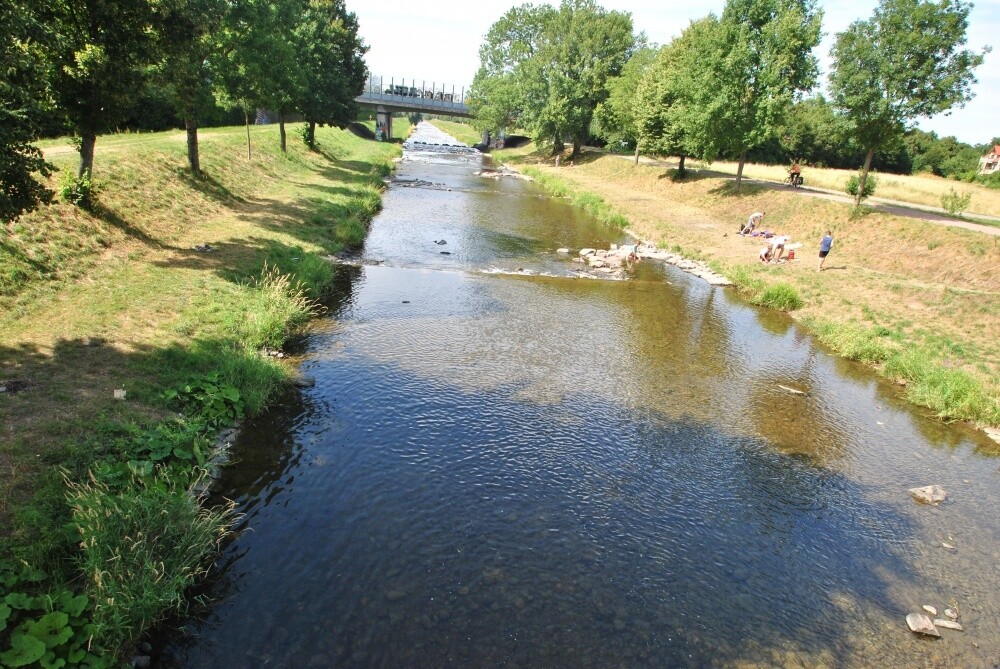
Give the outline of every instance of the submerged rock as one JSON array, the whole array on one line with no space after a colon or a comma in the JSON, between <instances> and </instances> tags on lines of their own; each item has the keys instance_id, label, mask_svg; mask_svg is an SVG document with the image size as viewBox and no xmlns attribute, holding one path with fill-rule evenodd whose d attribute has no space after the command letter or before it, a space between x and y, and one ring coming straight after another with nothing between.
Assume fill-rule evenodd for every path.
<instances>
[{"instance_id":1,"label":"submerged rock","mask_svg":"<svg viewBox=\"0 0 1000 669\"><path fill-rule=\"evenodd\" d=\"M944 610L944 615L948 618L952 620L957 620L958 616L957 612L950 608Z\"/></svg>"},{"instance_id":2,"label":"submerged rock","mask_svg":"<svg viewBox=\"0 0 1000 669\"><path fill-rule=\"evenodd\" d=\"M937 618L933 620L933 624L939 627L943 627L949 629L960 631L965 631L962 625L952 620L940 619Z\"/></svg>"},{"instance_id":3,"label":"submerged rock","mask_svg":"<svg viewBox=\"0 0 1000 669\"><path fill-rule=\"evenodd\" d=\"M929 617L921 613L911 613L906 616L906 621L910 629L915 633L936 637L941 637L939 632Z\"/></svg>"},{"instance_id":4,"label":"submerged rock","mask_svg":"<svg viewBox=\"0 0 1000 669\"><path fill-rule=\"evenodd\" d=\"M927 612L933 616L937 616L937 612L936 608L930 605L924 605L922 606L923 610Z\"/></svg>"},{"instance_id":5,"label":"submerged rock","mask_svg":"<svg viewBox=\"0 0 1000 669\"><path fill-rule=\"evenodd\" d=\"M941 486L937 485L927 486L909 489L910 494L919 502L930 504L937 504L943 501L947 498L947 493Z\"/></svg>"}]
</instances>

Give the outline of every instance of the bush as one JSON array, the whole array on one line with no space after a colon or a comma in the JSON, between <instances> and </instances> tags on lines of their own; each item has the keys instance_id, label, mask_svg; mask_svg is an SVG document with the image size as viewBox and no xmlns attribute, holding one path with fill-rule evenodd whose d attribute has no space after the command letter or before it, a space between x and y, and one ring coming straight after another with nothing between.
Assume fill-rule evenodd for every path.
<instances>
[{"instance_id":1,"label":"bush","mask_svg":"<svg viewBox=\"0 0 1000 669\"><path fill-rule=\"evenodd\" d=\"M954 188L950 188L948 193L941 195L942 206L949 214L960 216L969 206L971 202L971 193L967 193L959 194Z\"/></svg>"},{"instance_id":2,"label":"bush","mask_svg":"<svg viewBox=\"0 0 1000 669\"><path fill-rule=\"evenodd\" d=\"M865 187L861 195L861 201L873 195L878 184L878 180L874 173L869 172L865 183ZM845 187L846 192L852 196L857 198L860 182L860 174L853 175L849 178Z\"/></svg>"},{"instance_id":3,"label":"bush","mask_svg":"<svg viewBox=\"0 0 1000 669\"><path fill-rule=\"evenodd\" d=\"M93 182L89 173L79 177L74 176L71 172L64 171L60 178L59 193L62 199L83 209L88 209L92 207L94 203L94 198L97 193L97 189Z\"/></svg>"}]
</instances>

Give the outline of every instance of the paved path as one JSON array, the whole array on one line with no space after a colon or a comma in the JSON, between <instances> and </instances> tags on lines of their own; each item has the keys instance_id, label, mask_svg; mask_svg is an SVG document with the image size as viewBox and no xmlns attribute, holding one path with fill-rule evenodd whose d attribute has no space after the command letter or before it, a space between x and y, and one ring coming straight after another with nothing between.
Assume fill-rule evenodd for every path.
<instances>
[{"instance_id":1,"label":"paved path","mask_svg":"<svg viewBox=\"0 0 1000 669\"><path fill-rule=\"evenodd\" d=\"M924 220L941 225L961 228L994 236L1000 236L1000 217L982 214L968 214L966 219L956 219L947 214L943 209L881 198L873 197L866 202L874 209L891 214ZM852 204L854 199L847 195L829 190L804 186L794 189L777 182L744 177L745 181L776 190L791 190L803 196L814 197ZM640 156L640 163L668 167L676 167L675 163ZM723 178L735 179L734 175L710 170L687 168L692 171L707 172ZM623 159L634 161L634 156L614 154ZM975 219L985 221L978 224Z\"/></svg>"}]
</instances>

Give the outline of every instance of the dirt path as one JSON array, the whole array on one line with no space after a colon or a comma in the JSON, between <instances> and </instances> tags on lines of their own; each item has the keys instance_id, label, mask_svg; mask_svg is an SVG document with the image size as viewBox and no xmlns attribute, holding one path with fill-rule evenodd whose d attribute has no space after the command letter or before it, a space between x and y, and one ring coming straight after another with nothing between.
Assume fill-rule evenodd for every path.
<instances>
[{"instance_id":1,"label":"dirt path","mask_svg":"<svg viewBox=\"0 0 1000 669\"><path fill-rule=\"evenodd\" d=\"M950 216L942 209L887 199L872 197L868 202L873 209L887 213L922 220L941 225L961 228L994 236L1000 236L1000 225L991 225L987 223L979 223L969 220L958 220ZM836 192L819 188L803 186L797 189L789 189L788 186L770 181L744 177L744 181L774 190L792 191L802 196L812 197L850 204L854 198ZM641 164L667 167L677 167L677 162L640 157ZM734 180L734 175L705 169L688 169L709 174L715 177ZM975 218L1000 224L1000 217L981 214L975 214ZM614 154L620 158L631 161L635 159L631 156Z\"/></svg>"}]
</instances>

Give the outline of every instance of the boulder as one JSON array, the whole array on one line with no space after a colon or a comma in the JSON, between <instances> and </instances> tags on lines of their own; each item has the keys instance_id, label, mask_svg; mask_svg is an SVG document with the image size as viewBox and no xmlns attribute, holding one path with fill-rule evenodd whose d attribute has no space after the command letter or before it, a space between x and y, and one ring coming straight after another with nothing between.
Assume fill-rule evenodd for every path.
<instances>
[{"instance_id":1,"label":"boulder","mask_svg":"<svg viewBox=\"0 0 1000 669\"><path fill-rule=\"evenodd\" d=\"M909 492L917 501L928 504L937 504L943 501L947 498L947 493L941 486L937 485L927 486L909 489Z\"/></svg>"},{"instance_id":2,"label":"boulder","mask_svg":"<svg viewBox=\"0 0 1000 669\"><path fill-rule=\"evenodd\" d=\"M921 613L911 613L906 616L906 621L910 629L915 633L936 637L941 637L939 632L929 617Z\"/></svg>"}]
</instances>

